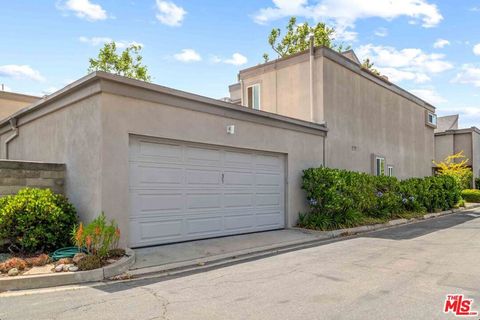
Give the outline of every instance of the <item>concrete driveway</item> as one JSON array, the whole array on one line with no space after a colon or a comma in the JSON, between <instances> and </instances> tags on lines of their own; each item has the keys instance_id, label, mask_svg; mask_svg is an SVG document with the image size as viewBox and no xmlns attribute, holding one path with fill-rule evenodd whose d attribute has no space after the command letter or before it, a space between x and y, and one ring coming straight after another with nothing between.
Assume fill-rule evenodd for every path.
<instances>
[{"instance_id":1,"label":"concrete driveway","mask_svg":"<svg viewBox=\"0 0 480 320\"><path fill-rule=\"evenodd\" d=\"M472 211L369 234L359 237L214 270L172 278L152 278L84 287L42 290L26 293L0 293L0 319L231 319L450 319L454 316L442 314L446 294L460 293L476 300L473 308L480 311L480 277L478 273L480 262L480 211Z\"/></svg>"}]
</instances>

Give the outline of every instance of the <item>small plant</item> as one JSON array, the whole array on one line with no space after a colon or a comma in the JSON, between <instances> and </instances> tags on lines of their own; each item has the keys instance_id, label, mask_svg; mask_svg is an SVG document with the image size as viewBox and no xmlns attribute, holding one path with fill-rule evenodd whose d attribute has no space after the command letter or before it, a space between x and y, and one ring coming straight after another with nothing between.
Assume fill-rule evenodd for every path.
<instances>
[{"instance_id":1,"label":"small plant","mask_svg":"<svg viewBox=\"0 0 480 320\"><path fill-rule=\"evenodd\" d=\"M109 250L117 248L120 235L120 231L116 222L112 220L108 222L103 211L100 215L85 226L81 223L73 228L71 234L72 240L78 248L85 248L89 254L97 255L102 259L108 257Z\"/></svg>"},{"instance_id":2,"label":"small plant","mask_svg":"<svg viewBox=\"0 0 480 320\"><path fill-rule=\"evenodd\" d=\"M41 254L39 255L34 257L26 258L25 260L28 266L33 267L43 266L47 264L49 262L50 258L47 254Z\"/></svg>"},{"instance_id":3,"label":"small plant","mask_svg":"<svg viewBox=\"0 0 480 320\"><path fill-rule=\"evenodd\" d=\"M116 248L108 251L108 258L119 258L124 256L125 254L125 250L120 248Z\"/></svg>"},{"instance_id":4,"label":"small plant","mask_svg":"<svg viewBox=\"0 0 480 320\"><path fill-rule=\"evenodd\" d=\"M24 270L27 268L27 264L26 261L20 258L15 257L9 259L0 265L0 272L4 272L5 273L9 271L11 269L15 268L18 270Z\"/></svg>"},{"instance_id":5,"label":"small plant","mask_svg":"<svg viewBox=\"0 0 480 320\"><path fill-rule=\"evenodd\" d=\"M63 195L55 194L49 189L24 188L15 195L7 196L0 199L0 239L6 240L10 243L10 247L17 251L25 253L34 253L40 251L50 251L70 244L70 238L68 232L77 221L76 210Z\"/></svg>"},{"instance_id":6,"label":"small plant","mask_svg":"<svg viewBox=\"0 0 480 320\"><path fill-rule=\"evenodd\" d=\"M476 189L465 189L467 190L463 190L461 194L463 199L467 202L474 203L480 203L480 190Z\"/></svg>"},{"instance_id":7,"label":"small plant","mask_svg":"<svg viewBox=\"0 0 480 320\"><path fill-rule=\"evenodd\" d=\"M79 261L77 265L80 271L84 271L96 269L101 268L103 265L102 259L99 256L95 255L88 255Z\"/></svg>"}]
</instances>

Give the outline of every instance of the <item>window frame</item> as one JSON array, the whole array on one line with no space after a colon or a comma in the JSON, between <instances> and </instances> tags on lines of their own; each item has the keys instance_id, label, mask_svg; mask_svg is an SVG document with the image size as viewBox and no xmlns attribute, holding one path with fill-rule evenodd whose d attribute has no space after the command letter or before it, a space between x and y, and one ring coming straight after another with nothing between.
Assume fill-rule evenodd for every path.
<instances>
[{"instance_id":1,"label":"window frame","mask_svg":"<svg viewBox=\"0 0 480 320\"><path fill-rule=\"evenodd\" d=\"M260 83L257 83L247 86L246 90L247 101L246 105L250 108L256 110L261 110L261 85ZM255 101L255 88L258 88L258 106L256 109L254 103ZM252 91L252 99L251 104L250 106L249 94L248 94L250 87Z\"/></svg>"},{"instance_id":2,"label":"window frame","mask_svg":"<svg viewBox=\"0 0 480 320\"><path fill-rule=\"evenodd\" d=\"M437 126L437 115L435 113L428 111L427 114L427 124L431 125L432 126ZM432 118L432 121L429 119Z\"/></svg>"},{"instance_id":3,"label":"window frame","mask_svg":"<svg viewBox=\"0 0 480 320\"><path fill-rule=\"evenodd\" d=\"M392 165L387 165L387 176L392 177L394 176L394 166Z\"/></svg>"},{"instance_id":4,"label":"window frame","mask_svg":"<svg viewBox=\"0 0 480 320\"><path fill-rule=\"evenodd\" d=\"M386 162L385 157L377 155L375 155L375 175L378 176L385 175ZM383 162L383 170L381 170L382 168L380 168L379 167L379 161L377 160L380 160L380 167L382 166L382 162Z\"/></svg>"}]
</instances>

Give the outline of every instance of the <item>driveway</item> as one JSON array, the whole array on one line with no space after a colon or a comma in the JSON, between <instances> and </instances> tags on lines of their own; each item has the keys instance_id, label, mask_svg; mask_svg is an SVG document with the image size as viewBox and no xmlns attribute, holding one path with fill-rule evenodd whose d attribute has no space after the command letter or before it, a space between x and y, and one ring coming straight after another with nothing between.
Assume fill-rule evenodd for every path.
<instances>
[{"instance_id":1,"label":"driveway","mask_svg":"<svg viewBox=\"0 0 480 320\"><path fill-rule=\"evenodd\" d=\"M22 293L0 294L0 319L236 319L450 319L454 316L442 314L445 294L461 293L475 300L474 309L480 310L480 277L478 273L480 262L480 211L472 211L369 234L359 237L301 250L214 270L172 278L153 278L67 289L53 289Z\"/></svg>"}]
</instances>

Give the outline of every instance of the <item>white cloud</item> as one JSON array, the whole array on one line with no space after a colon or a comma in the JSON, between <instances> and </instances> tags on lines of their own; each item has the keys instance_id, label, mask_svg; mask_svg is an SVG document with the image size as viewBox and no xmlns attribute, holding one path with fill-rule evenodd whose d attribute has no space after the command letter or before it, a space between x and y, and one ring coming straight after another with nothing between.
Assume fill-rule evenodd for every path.
<instances>
[{"instance_id":1,"label":"white cloud","mask_svg":"<svg viewBox=\"0 0 480 320\"><path fill-rule=\"evenodd\" d=\"M423 83L429 81L431 75L443 72L453 68L452 64L444 59L446 57L442 54L429 54L424 52L420 49L414 48L407 48L400 50L387 46L376 46L371 44L367 44L358 48L356 52L361 60L368 58L374 62L376 68L383 74L389 77L392 82L399 82L409 80L419 83Z\"/></svg>"},{"instance_id":2,"label":"white cloud","mask_svg":"<svg viewBox=\"0 0 480 320\"><path fill-rule=\"evenodd\" d=\"M461 67L460 71L452 81L452 82L456 83L467 84L471 84L477 87L480 87L480 68L470 64L465 64Z\"/></svg>"},{"instance_id":3,"label":"white cloud","mask_svg":"<svg viewBox=\"0 0 480 320\"><path fill-rule=\"evenodd\" d=\"M418 89L413 89L409 91L414 94L433 105L435 105L447 102L447 100L443 97L433 88L422 88Z\"/></svg>"},{"instance_id":4,"label":"white cloud","mask_svg":"<svg viewBox=\"0 0 480 320\"><path fill-rule=\"evenodd\" d=\"M357 20L376 17L391 20L403 16L407 16L413 22L421 21L423 27L429 28L438 25L443 18L440 12L435 4L430 3L426 0L372 0L368 1L350 0L321 0L315 3L308 0L272 0L273 6L261 9L253 15L254 21L260 24L265 24L271 21L287 17L294 16L302 17L319 21L333 22L336 28L345 31L353 29ZM354 34L347 34L351 38Z\"/></svg>"},{"instance_id":5,"label":"white cloud","mask_svg":"<svg viewBox=\"0 0 480 320\"><path fill-rule=\"evenodd\" d=\"M388 30L385 28L381 27L377 29L374 32L375 35L379 37L386 37L388 34Z\"/></svg>"},{"instance_id":6,"label":"white cloud","mask_svg":"<svg viewBox=\"0 0 480 320\"><path fill-rule=\"evenodd\" d=\"M443 48L448 45L450 45L450 42L448 40L444 39L437 39L433 45L434 48Z\"/></svg>"},{"instance_id":7,"label":"white cloud","mask_svg":"<svg viewBox=\"0 0 480 320\"><path fill-rule=\"evenodd\" d=\"M180 53L174 54L174 58L179 61L188 63L189 62L195 62L200 61L203 59L201 57L195 50L191 49L182 49Z\"/></svg>"},{"instance_id":8,"label":"white cloud","mask_svg":"<svg viewBox=\"0 0 480 320\"><path fill-rule=\"evenodd\" d=\"M479 55L480 57L480 43L478 44L476 44L473 48L473 52L475 55Z\"/></svg>"},{"instance_id":9,"label":"white cloud","mask_svg":"<svg viewBox=\"0 0 480 320\"><path fill-rule=\"evenodd\" d=\"M74 12L77 17L88 20L89 21L93 21L104 20L108 18L107 12L98 4L94 4L88 0L69 0L65 2L59 4L56 6L62 10Z\"/></svg>"},{"instance_id":10,"label":"white cloud","mask_svg":"<svg viewBox=\"0 0 480 320\"><path fill-rule=\"evenodd\" d=\"M81 36L80 38L79 36L79 41L85 43L95 46L104 45L102 44L114 41L116 44L117 48L122 49L127 47L131 45L137 45L143 47L145 46L141 43L134 41L127 41L123 40L119 41L115 41L114 39L107 37L90 37Z\"/></svg>"},{"instance_id":11,"label":"white cloud","mask_svg":"<svg viewBox=\"0 0 480 320\"><path fill-rule=\"evenodd\" d=\"M214 63L222 63L229 64L237 66L240 66L246 64L248 61L247 57L239 53L234 53L231 58L228 58L224 59L217 56L213 56L212 61Z\"/></svg>"},{"instance_id":12,"label":"white cloud","mask_svg":"<svg viewBox=\"0 0 480 320\"><path fill-rule=\"evenodd\" d=\"M160 0L156 0L157 8L159 12L156 14L156 18L162 23L169 26L181 26L184 17L187 13L183 8L178 6L172 2L168 1Z\"/></svg>"},{"instance_id":13,"label":"white cloud","mask_svg":"<svg viewBox=\"0 0 480 320\"><path fill-rule=\"evenodd\" d=\"M45 79L40 73L40 72L34 69L27 65L2 65L0 68L0 77L12 78L17 79L28 79L36 81L44 81Z\"/></svg>"}]
</instances>

